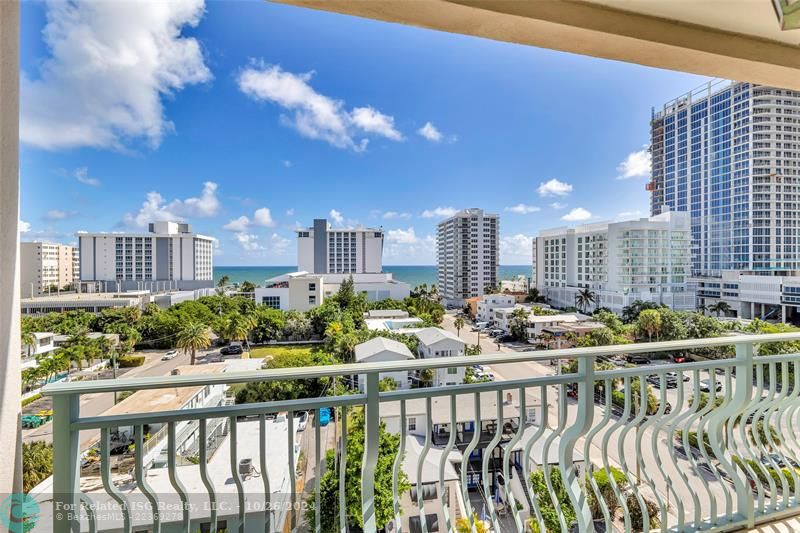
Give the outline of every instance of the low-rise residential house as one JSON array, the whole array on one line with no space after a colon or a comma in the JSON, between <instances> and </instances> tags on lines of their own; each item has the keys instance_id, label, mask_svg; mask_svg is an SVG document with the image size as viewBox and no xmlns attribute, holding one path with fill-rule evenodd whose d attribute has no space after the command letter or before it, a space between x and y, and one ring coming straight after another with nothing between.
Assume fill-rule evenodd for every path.
<instances>
[{"instance_id":1,"label":"low-rise residential house","mask_svg":"<svg viewBox=\"0 0 800 533\"><path fill-rule=\"evenodd\" d=\"M407 436L402 466L403 471L407 474L411 490L402 494L400 500L403 531L416 532L422 531L421 522L425 521L429 532L444 531L446 522L439 492L441 463L444 459L444 467L441 478L444 482L444 499L448 502L450 517L453 523L465 514L465 509L458 470L462 461L462 453L454 449L445 457L444 449L434 446L424 452L424 438L417 436ZM424 502L425 516L421 518L417 500L420 490Z\"/></svg>"},{"instance_id":2,"label":"low-rise residential house","mask_svg":"<svg viewBox=\"0 0 800 533\"><path fill-rule=\"evenodd\" d=\"M374 363L412 360L416 358L404 343L395 340L383 337L376 337L355 347L355 361L358 363ZM409 371L393 371L379 374L380 379L389 378L396 382L398 389L404 389L409 388ZM357 375L358 388L361 392L365 392L366 382L366 375Z\"/></svg>"},{"instance_id":3,"label":"low-rise residential house","mask_svg":"<svg viewBox=\"0 0 800 533\"><path fill-rule=\"evenodd\" d=\"M482 483L482 474L483 462L486 449L500 430L501 443L508 442L518 430L521 422L517 392L506 393L501 406L502 421L500 425L497 418L498 409L496 392L485 392L480 394L479 408L480 424L475 420L475 394L466 394L457 396L455 406L455 448L464 453L478 431L477 444L468 461L467 483L470 490L478 488ZM400 420L400 402L387 402L381 405L381 418L390 433L400 433L402 423L406 425L407 435L416 438L426 438L427 424L430 424L432 447L444 448L450 439L452 418L450 398L439 396L431 399L430 413L427 409L427 400L423 398L406 400L406 420ZM489 470L492 486L496 486L498 476L502 471L503 448L498 446L492 449ZM523 423L531 423L539 420L541 407L529 399ZM463 465L459 462L453 466L459 474Z\"/></svg>"},{"instance_id":4,"label":"low-rise residential house","mask_svg":"<svg viewBox=\"0 0 800 533\"><path fill-rule=\"evenodd\" d=\"M34 342L31 344L22 344L22 352L23 358L31 358L48 353L56 349L55 340L56 335L51 332L32 332Z\"/></svg>"},{"instance_id":5,"label":"low-rise residential house","mask_svg":"<svg viewBox=\"0 0 800 533\"><path fill-rule=\"evenodd\" d=\"M491 294L480 297L477 303L477 309L476 320L479 322L488 322L491 324L495 323L496 310L509 308L515 306L515 299L512 295L498 294Z\"/></svg>"},{"instance_id":6,"label":"low-rise residential house","mask_svg":"<svg viewBox=\"0 0 800 533\"><path fill-rule=\"evenodd\" d=\"M541 335L543 334L545 329L559 327L569 324L574 324L579 322L579 318L577 314L560 314L556 315L530 315L528 319L527 336L529 342L534 343L538 343Z\"/></svg>"},{"instance_id":7,"label":"low-rise residential house","mask_svg":"<svg viewBox=\"0 0 800 533\"><path fill-rule=\"evenodd\" d=\"M468 312L471 319L476 320L478 311L477 307L482 298L481 296L478 296L465 299L465 308L468 308Z\"/></svg>"},{"instance_id":8,"label":"low-rise residential house","mask_svg":"<svg viewBox=\"0 0 800 533\"><path fill-rule=\"evenodd\" d=\"M533 311L531 305L515 304L513 306L496 309L494 313L495 318L492 324L495 328L500 329L506 332L510 332L513 314L519 309L523 309L528 315L532 315Z\"/></svg>"},{"instance_id":9,"label":"low-rise residential house","mask_svg":"<svg viewBox=\"0 0 800 533\"><path fill-rule=\"evenodd\" d=\"M417 330L413 334L419 339L418 352L419 358L450 357L465 356L465 343L456 335L440 328L429 327ZM465 374L465 368L459 367L434 369L433 386L457 385L463 382Z\"/></svg>"}]
</instances>

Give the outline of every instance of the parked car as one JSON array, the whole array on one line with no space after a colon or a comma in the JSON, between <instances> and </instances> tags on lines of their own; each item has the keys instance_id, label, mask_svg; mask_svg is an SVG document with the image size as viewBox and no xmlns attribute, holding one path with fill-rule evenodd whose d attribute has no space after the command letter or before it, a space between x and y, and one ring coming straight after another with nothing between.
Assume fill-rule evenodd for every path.
<instances>
[{"instance_id":1,"label":"parked car","mask_svg":"<svg viewBox=\"0 0 800 533\"><path fill-rule=\"evenodd\" d=\"M330 410L327 408L321 408L319 414L319 426L324 427L328 425L330 421Z\"/></svg>"},{"instance_id":2,"label":"parked car","mask_svg":"<svg viewBox=\"0 0 800 533\"><path fill-rule=\"evenodd\" d=\"M629 354L625 359L630 363L638 365L645 365L651 363L650 359L641 355L633 354Z\"/></svg>"},{"instance_id":3,"label":"parked car","mask_svg":"<svg viewBox=\"0 0 800 533\"><path fill-rule=\"evenodd\" d=\"M304 431L307 425L309 415L307 411L300 411L299 413L295 413L298 420L297 423L297 431Z\"/></svg>"},{"instance_id":4,"label":"parked car","mask_svg":"<svg viewBox=\"0 0 800 533\"><path fill-rule=\"evenodd\" d=\"M674 378L677 383L678 377L678 373L676 372L667 372L666 375L669 378ZM683 375L682 382L686 382L690 381L690 377L688 375L684 374Z\"/></svg>"},{"instance_id":5,"label":"parked car","mask_svg":"<svg viewBox=\"0 0 800 533\"><path fill-rule=\"evenodd\" d=\"M690 359L683 354L676 354L672 356L672 358L673 362L678 363L690 362Z\"/></svg>"},{"instance_id":6,"label":"parked car","mask_svg":"<svg viewBox=\"0 0 800 533\"><path fill-rule=\"evenodd\" d=\"M241 345L232 343L228 346L223 347L219 352L223 355L238 355L243 353L243 349Z\"/></svg>"},{"instance_id":7,"label":"parked car","mask_svg":"<svg viewBox=\"0 0 800 533\"><path fill-rule=\"evenodd\" d=\"M707 379L705 380L701 380L699 386L701 392L711 392L711 380ZM720 391L722 388L722 384L718 380L714 380L714 387L716 391Z\"/></svg>"},{"instance_id":8,"label":"parked car","mask_svg":"<svg viewBox=\"0 0 800 533\"><path fill-rule=\"evenodd\" d=\"M211 353L213 354L209 354L206 358L207 362L212 363L219 363L223 361L222 357L220 353Z\"/></svg>"},{"instance_id":9,"label":"parked car","mask_svg":"<svg viewBox=\"0 0 800 533\"><path fill-rule=\"evenodd\" d=\"M176 350L172 350L167 352L162 356L161 361L165 361L173 359L177 355L177 351Z\"/></svg>"},{"instance_id":10,"label":"parked car","mask_svg":"<svg viewBox=\"0 0 800 533\"><path fill-rule=\"evenodd\" d=\"M510 342L514 341L514 336L510 334L504 334L500 336L496 339L500 342Z\"/></svg>"},{"instance_id":11,"label":"parked car","mask_svg":"<svg viewBox=\"0 0 800 533\"><path fill-rule=\"evenodd\" d=\"M677 376L673 375L664 375L664 382L667 389L673 388L677 388L678 384ZM650 375L647 379L647 381L656 387L661 388L661 384L662 380L660 375Z\"/></svg>"}]
</instances>

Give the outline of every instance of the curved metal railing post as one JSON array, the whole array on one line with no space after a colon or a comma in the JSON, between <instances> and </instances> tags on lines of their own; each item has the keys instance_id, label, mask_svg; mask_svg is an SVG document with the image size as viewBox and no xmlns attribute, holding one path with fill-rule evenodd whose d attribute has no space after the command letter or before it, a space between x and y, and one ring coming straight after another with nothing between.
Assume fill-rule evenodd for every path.
<instances>
[{"instance_id":1,"label":"curved metal railing post","mask_svg":"<svg viewBox=\"0 0 800 533\"><path fill-rule=\"evenodd\" d=\"M564 479L564 483L575 512L579 531L584 532L590 532L594 531L592 515L585 492L580 485L577 469L574 463L574 451L577 447L579 441L590 429L592 425L594 412L594 357L578 358L577 378L578 392L576 418L575 423L565 431L559 443L559 465Z\"/></svg>"}]
</instances>

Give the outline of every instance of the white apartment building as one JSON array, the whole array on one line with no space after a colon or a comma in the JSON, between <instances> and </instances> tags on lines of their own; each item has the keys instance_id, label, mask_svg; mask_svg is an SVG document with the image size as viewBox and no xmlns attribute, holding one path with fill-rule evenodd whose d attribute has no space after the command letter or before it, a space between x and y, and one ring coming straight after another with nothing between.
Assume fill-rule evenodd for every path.
<instances>
[{"instance_id":1,"label":"white apartment building","mask_svg":"<svg viewBox=\"0 0 800 533\"><path fill-rule=\"evenodd\" d=\"M53 287L57 290L73 285L79 280L79 255L77 247L53 243L35 241L37 242L20 242L20 288L22 297L31 297L46 293Z\"/></svg>"},{"instance_id":2,"label":"white apartment building","mask_svg":"<svg viewBox=\"0 0 800 533\"><path fill-rule=\"evenodd\" d=\"M575 296L581 289L589 289L597 295L594 307L607 307L617 313L636 300L650 301L668 306L677 310L695 310L695 292L689 282L690 266L690 219L688 213L667 212L653 217L627 221L581 225L573 229L565 227L542 231L533 243L535 285L554 307L575 307Z\"/></svg>"},{"instance_id":3,"label":"white apartment building","mask_svg":"<svg viewBox=\"0 0 800 533\"><path fill-rule=\"evenodd\" d=\"M105 290L149 289L154 290L168 289L189 290L213 287L213 238L193 233L189 224L170 222L155 222L150 224L148 233L78 233L81 262L80 269L82 282L100 282L106 284Z\"/></svg>"},{"instance_id":4,"label":"white apartment building","mask_svg":"<svg viewBox=\"0 0 800 533\"><path fill-rule=\"evenodd\" d=\"M460 211L453 216L439 223L437 231L437 263L438 289L446 305L462 306L466 299L485 294L486 287L497 287L499 280L499 217L495 214L489 214L478 208L471 208Z\"/></svg>"},{"instance_id":5,"label":"white apartment building","mask_svg":"<svg viewBox=\"0 0 800 533\"><path fill-rule=\"evenodd\" d=\"M515 307L515 298L513 295L499 294L489 294L479 298L477 303L476 322L485 322L494 323L496 318L495 313L498 309L511 308Z\"/></svg>"},{"instance_id":6,"label":"white apartment building","mask_svg":"<svg viewBox=\"0 0 800 533\"><path fill-rule=\"evenodd\" d=\"M297 230L298 270L316 274L347 274L382 273L383 230L379 228L365 228L361 227L345 229L333 229L326 219L315 219L313 227Z\"/></svg>"},{"instance_id":7,"label":"white apartment building","mask_svg":"<svg viewBox=\"0 0 800 533\"><path fill-rule=\"evenodd\" d=\"M257 304L266 305L275 309L305 311L320 305L326 297L336 294L344 281L352 276L354 293L364 293L369 301L378 301L386 299L402 300L410 295L410 286L406 283L394 280L391 273L357 274L331 274L321 275L301 271L289 273L266 280L264 287L255 288L255 300Z\"/></svg>"}]
</instances>

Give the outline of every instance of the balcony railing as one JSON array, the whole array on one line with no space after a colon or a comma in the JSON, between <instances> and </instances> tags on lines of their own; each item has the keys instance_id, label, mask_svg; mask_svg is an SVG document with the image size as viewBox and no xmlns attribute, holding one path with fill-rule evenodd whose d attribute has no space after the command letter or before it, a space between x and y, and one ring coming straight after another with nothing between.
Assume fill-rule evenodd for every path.
<instances>
[{"instance_id":1,"label":"balcony railing","mask_svg":"<svg viewBox=\"0 0 800 533\"><path fill-rule=\"evenodd\" d=\"M288 530L321 531L323 520L335 520L334 530L347 531L354 519L340 510L347 509L346 472L354 472L350 462L359 463L362 530L372 533L387 525L377 514L376 490L392 496L391 531L408 531L410 519L423 531L434 514L440 530L454 531L456 520L486 520L493 531L562 530L592 531L602 523L606 530L650 531L734 530L800 513L800 354L756 356L759 344L800 340L800 334L793 333L432 359L412 361L267 370L258 372L137 378L47 385L43 393L54 397L54 446L53 530L59 533L78 530L155 531L269 531ZM352 376L366 376L366 392L283 401L81 418L80 395L122 391ZM475 365L515 365L512 380L379 392L380 373ZM646 365L599 371L593 363L623 354L656 354L733 345L736 355L728 359ZM334 469L339 472L338 505L321 501L320 471L327 467L319 411L334 410ZM82 482L79 431L101 430L99 480L92 486ZM145 426L166 426L167 467L161 476L143 462ZM131 470L112 473L111 434L119 427L133 427L135 440ZM380 428L399 435L399 450L392 460L392 479L377 477ZM196 465L181 461L176 425L187 420L199 425ZM349 414L364 409L363 457L347 456ZM313 444L300 451L294 415L300 411L313 413L306 433L313 432ZM577 372L543 375L552 360L577 360ZM273 414L286 412L286 431L278 438L266 429ZM315 481L303 487L297 461L304 454ZM269 461L283 457L287 479L277 480ZM208 435L209 420L228 419L224 434ZM417 482L411 493L398 491L404 471ZM258 475L243 473L240 461L246 453ZM531 480L538 474L549 489L543 494ZM214 466L213 454L223 454L224 472ZM555 508L558 524L548 523L546 508ZM564 498L553 483L558 473L563 483ZM306 514L297 511L305 500L312 509ZM637 393L651 385L655 397ZM177 512L167 507L170 500L178 503ZM105 515L110 506L117 512L111 519Z\"/></svg>"}]
</instances>

